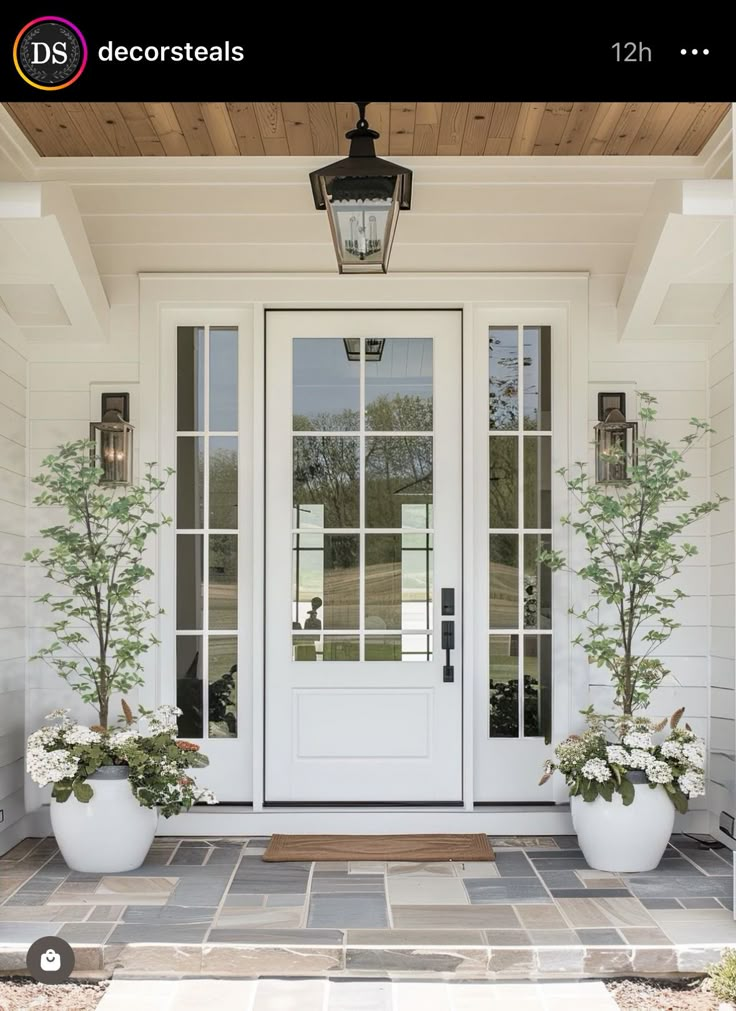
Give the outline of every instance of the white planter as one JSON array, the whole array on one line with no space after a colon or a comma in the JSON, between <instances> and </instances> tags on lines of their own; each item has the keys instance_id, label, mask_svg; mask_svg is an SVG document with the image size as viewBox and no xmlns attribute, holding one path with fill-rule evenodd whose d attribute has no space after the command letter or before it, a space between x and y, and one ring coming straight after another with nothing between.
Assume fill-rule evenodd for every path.
<instances>
[{"instance_id":1,"label":"white planter","mask_svg":"<svg viewBox=\"0 0 736 1011\"><path fill-rule=\"evenodd\" d=\"M624 807L620 794L614 793L611 803L598 796L593 802L586 802L579 796L571 797L571 811L573 823L583 855L591 868L612 872L641 872L651 870L659 864L672 832L674 822L675 808L663 786L653 789L646 783L635 783L635 801Z\"/></svg>"},{"instance_id":2,"label":"white planter","mask_svg":"<svg viewBox=\"0 0 736 1011\"><path fill-rule=\"evenodd\" d=\"M108 766L101 769L88 778L95 794L88 804L80 803L73 796L61 804L52 799L50 809L52 827L64 860L72 870L94 873L117 873L136 869L142 864L149 850L155 834L158 821L158 812L141 806L132 793L128 781L128 768L124 766Z\"/></svg>"}]
</instances>

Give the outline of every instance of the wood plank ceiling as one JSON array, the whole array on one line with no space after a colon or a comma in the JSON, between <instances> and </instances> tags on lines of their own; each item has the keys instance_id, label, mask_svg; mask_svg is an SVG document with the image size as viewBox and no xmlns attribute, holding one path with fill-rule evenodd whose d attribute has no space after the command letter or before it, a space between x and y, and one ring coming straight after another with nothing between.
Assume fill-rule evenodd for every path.
<instances>
[{"instance_id":1,"label":"wood plank ceiling","mask_svg":"<svg viewBox=\"0 0 736 1011\"><path fill-rule=\"evenodd\" d=\"M367 115L371 126L381 133L376 152L386 155L561 155L697 155L728 111L728 103L455 103L395 102L369 104ZM73 103L25 102L5 105L40 154L51 157L97 156L332 155L348 152L344 133L355 124L356 110L352 103Z\"/></svg>"}]
</instances>

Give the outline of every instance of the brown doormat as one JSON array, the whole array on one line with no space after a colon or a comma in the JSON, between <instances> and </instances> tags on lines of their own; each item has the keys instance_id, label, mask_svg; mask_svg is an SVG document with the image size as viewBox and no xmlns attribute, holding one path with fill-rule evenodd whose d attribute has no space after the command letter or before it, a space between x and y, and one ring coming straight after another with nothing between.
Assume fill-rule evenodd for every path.
<instances>
[{"instance_id":1,"label":"brown doormat","mask_svg":"<svg viewBox=\"0 0 736 1011\"><path fill-rule=\"evenodd\" d=\"M272 836L263 858L264 861L278 862L287 861L387 861L428 862L453 861L491 861L496 858L486 834L414 834L392 835L276 835Z\"/></svg>"}]
</instances>

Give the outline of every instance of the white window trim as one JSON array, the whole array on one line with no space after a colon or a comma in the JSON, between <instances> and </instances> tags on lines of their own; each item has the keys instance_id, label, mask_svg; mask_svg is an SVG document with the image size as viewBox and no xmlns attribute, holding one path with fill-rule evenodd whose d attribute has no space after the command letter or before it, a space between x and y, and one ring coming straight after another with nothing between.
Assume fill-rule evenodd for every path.
<instances>
[{"instance_id":1,"label":"white window trim","mask_svg":"<svg viewBox=\"0 0 736 1011\"><path fill-rule=\"evenodd\" d=\"M167 325L197 322L237 324L252 346L252 356L243 352L240 367L252 377L253 403L241 407L241 432L251 451L248 466L241 467L241 508L247 510L240 531L251 531L251 543L243 536L240 555L245 618L241 618L242 637L252 663L253 815L268 816L268 828L261 820L259 831L288 831L288 825L318 825L323 832L335 826L375 824L375 813L336 811L330 817L263 810L263 635L263 498L259 492L264 459L263 414L264 309L269 308L462 308L464 315L464 472L473 473L476 440L473 386L474 355L469 353L479 314L491 311L499 322L510 315L518 322L548 323L551 314L563 320L568 339L568 461L587 458L589 438L587 412L588 273L448 274L390 274L385 276L357 277L317 274L140 274L140 336L141 362L140 459L169 462L162 452L161 394L166 371L176 364L162 361L161 330ZM557 734L576 726L589 693L585 663L569 657L566 684L557 686L553 715ZM420 832L424 823L452 830L452 826L466 825L473 808L473 691L465 691L464 767L466 808L438 822L438 813L414 812L411 825ZM566 814L552 810L488 815L474 811L472 821L491 817L498 831L560 831L568 822ZM477 598L473 581L473 537L466 534L477 529L473 495L464 495L465 560L464 595L467 603ZM163 830L173 833L209 817L223 831L243 830L245 815L214 811L169 820ZM140 699L147 706L161 700L167 674L152 656L146 670L147 681ZM157 542L152 593L163 602L166 587L160 562L168 556L165 535ZM472 658L475 636L474 608L466 606L465 655ZM384 815L385 831L402 823L403 813L394 811ZM171 614L160 619L159 636L166 641ZM568 793L560 780L555 789L555 801L564 802ZM566 551L565 537L555 527L555 543ZM470 688L473 668L469 662L466 673Z\"/></svg>"}]
</instances>

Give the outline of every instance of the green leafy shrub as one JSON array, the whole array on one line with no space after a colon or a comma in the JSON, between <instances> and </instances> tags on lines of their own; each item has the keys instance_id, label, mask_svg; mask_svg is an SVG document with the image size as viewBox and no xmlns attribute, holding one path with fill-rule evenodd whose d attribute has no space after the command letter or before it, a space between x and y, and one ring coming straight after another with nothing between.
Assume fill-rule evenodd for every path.
<instances>
[{"instance_id":1,"label":"green leafy shrub","mask_svg":"<svg viewBox=\"0 0 736 1011\"><path fill-rule=\"evenodd\" d=\"M707 972L711 982L713 992L719 999L736 1003L736 949L727 949L723 954L720 962L709 966Z\"/></svg>"}]
</instances>

